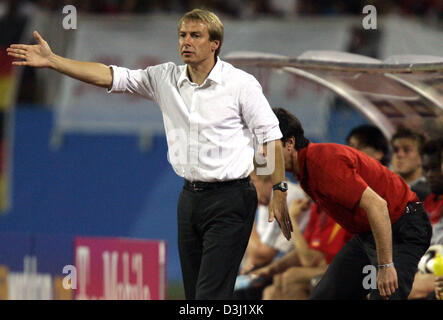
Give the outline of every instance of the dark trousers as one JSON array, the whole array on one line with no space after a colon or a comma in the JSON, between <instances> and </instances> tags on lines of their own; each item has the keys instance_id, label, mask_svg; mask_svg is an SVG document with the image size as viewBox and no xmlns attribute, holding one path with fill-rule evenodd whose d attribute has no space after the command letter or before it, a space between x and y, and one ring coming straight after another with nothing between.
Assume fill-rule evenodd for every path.
<instances>
[{"instance_id":1,"label":"dark trousers","mask_svg":"<svg viewBox=\"0 0 443 320\"><path fill-rule=\"evenodd\" d=\"M378 290L368 290L363 287L363 279L369 275L368 271L364 274L363 270L366 265L378 266L374 237L370 231L356 235L348 241L334 258L321 280L311 293L310 299L315 300L364 299L369 292L371 299L381 299ZM411 290L418 263L420 259L429 247L432 233L432 228L427 214L421 204L410 204L411 209L392 225L393 262L396 269L398 280L398 290L389 298L397 300L407 298Z\"/></svg>"},{"instance_id":2,"label":"dark trousers","mask_svg":"<svg viewBox=\"0 0 443 320\"><path fill-rule=\"evenodd\" d=\"M180 195L178 206L178 243L181 266L186 299L212 300L219 299L232 299L233 291L238 270L250 237L258 201L254 185L249 181L225 186L211 190L195 191L185 185Z\"/></svg>"}]
</instances>

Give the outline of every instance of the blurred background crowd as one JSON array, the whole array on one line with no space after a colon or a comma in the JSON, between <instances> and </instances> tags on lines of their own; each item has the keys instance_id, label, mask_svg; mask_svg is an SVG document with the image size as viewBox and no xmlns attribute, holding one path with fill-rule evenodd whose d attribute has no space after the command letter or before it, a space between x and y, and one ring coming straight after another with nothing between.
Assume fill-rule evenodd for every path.
<instances>
[{"instance_id":1,"label":"blurred background crowd","mask_svg":"<svg viewBox=\"0 0 443 320\"><path fill-rule=\"evenodd\" d=\"M36 10L49 10L54 11L59 10L66 5L74 5L79 12L101 14L143 14L157 12L184 12L197 7L205 7L218 13L238 18L266 16L326 15L361 14L362 8L367 4L375 5L384 14L394 13L404 15L425 16L436 21L441 20L443 13L443 2L438 0L425 0L421 1L407 0L397 0L389 1L377 0L373 1L359 0L313 0L309 1L299 0L165 0L99 0L95 1L75 0L4 0L0 7L0 15L5 15L8 4L14 6L19 14L30 15Z\"/></svg>"}]
</instances>

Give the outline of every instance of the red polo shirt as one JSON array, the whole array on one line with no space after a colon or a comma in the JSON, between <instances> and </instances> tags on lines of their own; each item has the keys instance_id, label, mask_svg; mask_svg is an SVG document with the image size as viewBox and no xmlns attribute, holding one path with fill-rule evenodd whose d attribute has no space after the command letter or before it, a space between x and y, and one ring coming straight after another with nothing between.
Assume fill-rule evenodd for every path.
<instances>
[{"instance_id":1,"label":"red polo shirt","mask_svg":"<svg viewBox=\"0 0 443 320\"><path fill-rule=\"evenodd\" d=\"M391 223L397 221L403 213L408 202L418 201L417 196L399 176L371 157L351 147L332 143L310 143L308 146L298 151L298 158L300 173L297 178L301 186L310 197L338 223L345 229L352 233L359 233L369 231L370 227L367 216L365 211L359 207L359 202L363 192L369 186L379 195L387 201Z\"/></svg>"},{"instance_id":2,"label":"red polo shirt","mask_svg":"<svg viewBox=\"0 0 443 320\"><path fill-rule=\"evenodd\" d=\"M329 217L325 211L320 209L317 204L313 204L310 214L309 222L304 232L304 236L310 248L317 250L323 253L325 256L327 263L330 264L332 260L344 245L353 235L344 229L330 217Z\"/></svg>"},{"instance_id":3,"label":"red polo shirt","mask_svg":"<svg viewBox=\"0 0 443 320\"><path fill-rule=\"evenodd\" d=\"M432 225L437 224L435 223L439 222L443 215L443 196L439 196L435 194L431 193L424 201L423 204L426 211L427 212L430 219Z\"/></svg>"}]
</instances>

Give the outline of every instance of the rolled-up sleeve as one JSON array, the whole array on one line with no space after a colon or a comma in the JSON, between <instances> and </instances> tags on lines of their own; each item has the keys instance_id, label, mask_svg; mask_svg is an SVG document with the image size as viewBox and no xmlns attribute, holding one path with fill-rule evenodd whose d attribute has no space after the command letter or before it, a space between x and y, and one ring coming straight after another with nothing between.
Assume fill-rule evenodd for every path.
<instances>
[{"instance_id":1,"label":"rolled-up sleeve","mask_svg":"<svg viewBox=\"0 0 443 320\"><path fill-rule=\"evenodd\" d=\"M162 64L148 67L144 69L131 70L127 68L111 65L113 76L112 87L108 89L108 93L120 93L125 92L138 95L151 100L156 100L156 94L158 85L174 64L171 63Z\"/></svg>"},{"instance_id":2,"label":"rolled-up sleeve","mask_svg":"<svg viewBox=\"0 0 443 320\"><path fill-rule=\"evenodd\" d=\"M283 137L279 127L279 123L277 118L262 91L262 89L259 83L255 78L251 77L247 84L242 89L240 96L241 111L244 119L248 127L255 136L260 144L280 139Z\"/></svg>"}]
</instances>

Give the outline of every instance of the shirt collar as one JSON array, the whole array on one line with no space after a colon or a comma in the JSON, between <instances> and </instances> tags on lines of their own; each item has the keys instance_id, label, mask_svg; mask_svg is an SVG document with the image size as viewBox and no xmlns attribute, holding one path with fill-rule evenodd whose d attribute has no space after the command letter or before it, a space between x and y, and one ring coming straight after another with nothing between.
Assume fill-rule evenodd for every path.
<instances>
[{"instance_id":1,"label":"shirt collar","mask_svg":"<svg viewBox=\"0 0 443 320\"><path fill-rule=\"evenodd\" d=\"M426 182L426 177L424 176L422 176L418 178L412 182L408 184L411 187L420 182Z\"/></svg>"},{"instance_id":2,"label":"shirt collar","mask_svg":"<svg viewBox=\"0 0 443 320\"><path fill-rule=\"evenodd\" d=\"M213 81L218 84L221 84L222 80L222 62L218 56L216 58L216 62L214 66L208 76L207 79L209 79Z\"/></svg>"},{"instance_id":3,"label":"shirt collar","mask_svg":"<svg viewBox=\"0 0 443 320\"><path fill-rule=\"evenodd\" d=\"M221 84L222 80L222 62L218 56L216 58L216 62L214 66L208 76L207 79L213 81L218 84ZM183 82L183 81L187 81L191 83L190 79L188 78L187 69L187 65L185 65L182 72L181 73L178 80L178 84L180 87Z\"/></svg>"},{"instance_id":4,"label":"shirt collar","mask_svg":"<svg viewBox=\"0 0 443 320\"><path fill-rule=\"evenodd\" d=\"M183 81L187 80L189 83L190 81L187 75L187 65L184 65L183 69L178 80L178 85L181 86L181 85L183 82Z\"/></svg>"}]
</instances>

